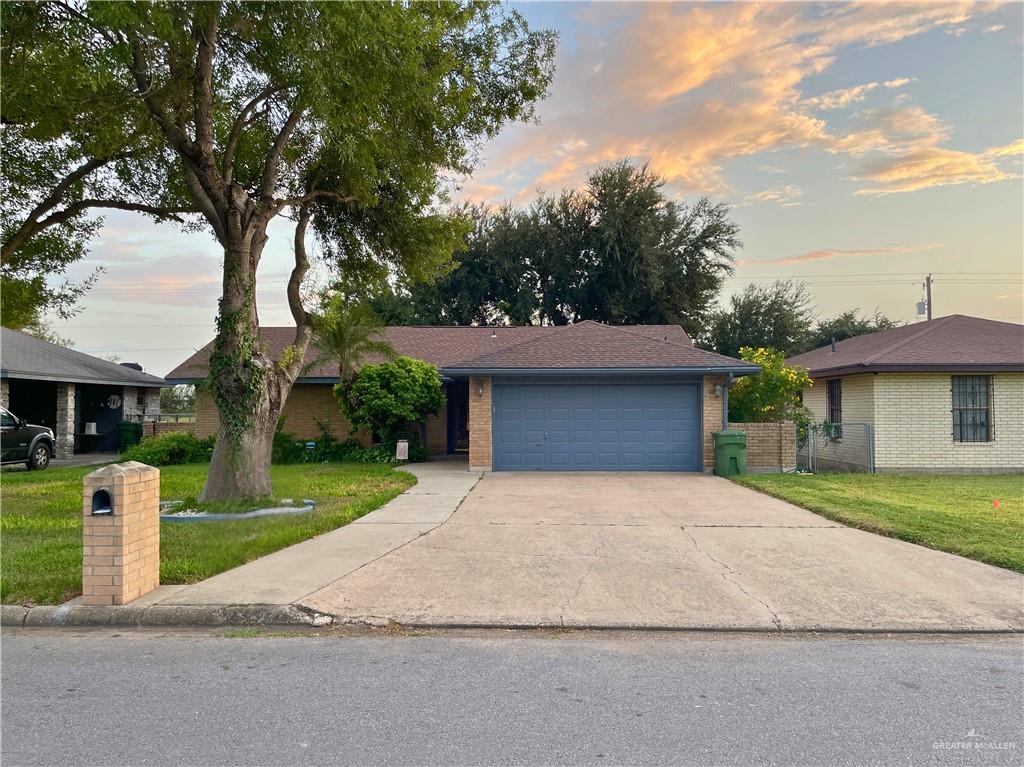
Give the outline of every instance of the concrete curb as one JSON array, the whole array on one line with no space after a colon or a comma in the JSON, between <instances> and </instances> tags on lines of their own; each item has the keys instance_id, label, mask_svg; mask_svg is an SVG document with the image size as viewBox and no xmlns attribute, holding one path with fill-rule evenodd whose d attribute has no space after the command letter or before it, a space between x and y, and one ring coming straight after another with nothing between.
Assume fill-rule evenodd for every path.
<instances>
[{"instance_id":1,"label":"concrete curb","mask_svg":"<svg viewBox=\"0 0 1024 767\"><path fill-rule=\"evenodd\" d=\"M918 635L1024 635L1024 628L930 627L881 627L805 626L801 627L697 625L620 624L481 622L440 621L434 622L400 622L378 616L338 618L300 605L210 605L90 606L70 605L27 607L15 605L0 605L0 628L148 627L312 626L321 627L381 628L391 626L415 630L487 630L510 631L550 630L604 632L790 634Z\"/></svg>"},{"instance_id":2,"label":"concrete curb","mask_svg":"<svg viewBox=\"0 0 1024 767\"><path fill-rule=\"evenodd\" d=\"M94 606L74 605L27 607L11 605L0 606L0 627L44 627L135 626L164 627L268 626L301 625L319 627L331 625L335 619L330 616L297 605L167 605L158 604L144 607L120 606Z\"/></svg>"},{"instance_id":3,"label":"concrete curb","mask_svg":"<svg viewBox=\"0 0 1024 767\"><path fill-rule=\"evenodd\" d=\"M494 630L515 631L550 630L604 632L698 633L789 634L851 634L870 635L901 634L912 635L1024 635L1024 627L989 628L977 627L855 627L833 626L788 626L784 627L757 625L678 625L614 623L602 624L540 622L536 623L470 622L447 621L427 622L416 621L401 622L376 616L335 618L333 624L337 627L353 627L376 628L392 626L416 630Z\"/></svg>"}]
</instances>

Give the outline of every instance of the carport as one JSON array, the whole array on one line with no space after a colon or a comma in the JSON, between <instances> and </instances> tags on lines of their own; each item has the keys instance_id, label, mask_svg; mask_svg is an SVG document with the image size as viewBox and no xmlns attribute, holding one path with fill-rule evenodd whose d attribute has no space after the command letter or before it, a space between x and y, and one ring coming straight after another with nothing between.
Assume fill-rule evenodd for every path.
<instances>
[{"instance_id":1,"label":"carport","mask_svg":"<svg viewBox=\"0 0 1024 767\"><path fill-rule=\"evenodd\" d=\"M160 390L165 384L163 379L146 373L135 363L113 363L9 329L3 328L0 350L0 403L18 417L37 425L46 426L54 430L56 458L66 458L76 453L117 451L119 447L118 424L121 420L155 419L159 416Z\"/></svg>"}]
</instances>

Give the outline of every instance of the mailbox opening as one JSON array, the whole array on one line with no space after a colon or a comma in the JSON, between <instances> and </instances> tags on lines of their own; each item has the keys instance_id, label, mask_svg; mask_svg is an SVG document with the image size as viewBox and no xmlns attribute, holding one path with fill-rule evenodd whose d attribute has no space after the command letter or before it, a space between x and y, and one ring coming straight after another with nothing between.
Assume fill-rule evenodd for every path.
<instances>
[{"instance_id":1,"label":"mailbox opening","mask_svg":"<svg viewBox=\"0 0 1024 767\"><path fill-rule=\"evenodd\" d=\"M92 500L92 514L97 516L104 515L112 515L112 501L110 492L106 489L98 489L93 493Z\"/></svg>"}]
</instances>

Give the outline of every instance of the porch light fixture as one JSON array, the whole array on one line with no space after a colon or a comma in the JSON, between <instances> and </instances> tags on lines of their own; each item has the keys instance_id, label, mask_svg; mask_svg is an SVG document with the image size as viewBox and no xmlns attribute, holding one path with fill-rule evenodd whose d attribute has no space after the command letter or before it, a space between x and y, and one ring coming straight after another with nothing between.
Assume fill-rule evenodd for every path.
<instances>
[{"instance_id":1,"label":"porch light fixture","mask_svg":"<svg viewBox=\"0 0 1024 767\"><path fill-rule=\"evenodd\" d=\"M713 393L716 398L721 398L723 393L724 389L722 384L715 384L712 389Z\"/></svg>"},{"instance_id":2,"label":"porch light fixture","mask_svg":"<svg viewBox=\"0 0 1024 767\"><path fill-rule=\"evenodd\" d=\"M483 389L484 389L482 381L478 379L476 382L476 393L478 397L482 397L483 393Z\"/></svg>"}]
</instances>

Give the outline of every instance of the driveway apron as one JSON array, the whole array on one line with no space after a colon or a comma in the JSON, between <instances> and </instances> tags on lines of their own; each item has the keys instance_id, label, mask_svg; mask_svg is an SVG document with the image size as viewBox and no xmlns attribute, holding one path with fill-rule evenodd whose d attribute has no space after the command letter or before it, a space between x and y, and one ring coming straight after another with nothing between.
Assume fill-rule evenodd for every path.
<instances>
[{"instance_id":1,"label":"driveway apron","mask_svg":"<svg viewBox=\"0 0 1024 767\"><path fill-rule=\"evenodd\" d=\"M472 487L455 512L427 531L300 599L301 604L344 620L443 626L553 626L609 628L902 631L1000 631L1024 629L1024 575L846 527L812 513L711 475L648 473L503 473L486 475ZM437 523L432 500L416 498L414 490L359 523L369 525Z\"/></svg>"}]
</instances>

